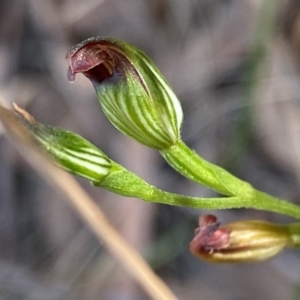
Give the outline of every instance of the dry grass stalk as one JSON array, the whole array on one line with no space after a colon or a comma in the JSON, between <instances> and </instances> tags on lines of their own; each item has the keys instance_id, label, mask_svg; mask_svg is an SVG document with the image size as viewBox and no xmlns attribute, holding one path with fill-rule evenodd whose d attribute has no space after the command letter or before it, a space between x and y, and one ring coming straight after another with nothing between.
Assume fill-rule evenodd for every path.
<instances>
[{"instance_id":1,"label":"dry grass stalk","mask_svg":"<svg viewBox=\"0 0 300 300\"><path fill-rule=\"evenodd\" d=\"M162 300L173 300L177 299L165 284L152 270L139 253L129 246L126 242L111 225L101 210L82 188L76 182L69 174L55 166L49 158L44 154L40 150L31 140L24 126L20 123L15 115L9 110L0 105L0 119L7 132L9 138L18 150L28 162L52 187L61 192L66 196L65 198L97 236L106 246L109 250L136 279L144 289L153 299Z\"/></svg>"}]
</instances>

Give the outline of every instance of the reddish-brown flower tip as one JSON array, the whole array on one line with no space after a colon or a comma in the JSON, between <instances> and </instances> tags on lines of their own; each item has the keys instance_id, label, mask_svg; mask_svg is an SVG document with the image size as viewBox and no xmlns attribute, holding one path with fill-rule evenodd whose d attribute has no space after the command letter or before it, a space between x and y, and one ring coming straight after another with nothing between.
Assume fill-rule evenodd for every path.
<instances>
[{"instance_id":1,"label":"reddish-brown flower tip","mask_svg":"<svg viewBox=\"0 0 300 300\"><path fill-rule=\"evenodd\" d=\"M194 239L190 242L190 250L192 253L197 255L200 252L212 253L216 250L225 249L229 244L230 230L226 228L220 228L220 223L214 215L202 215L199 219L199 227L195 231L195 235Z\"/></svg>"},{"instance_id":2,"label":"reddish-brown flower tip","mask_svg":"<svg viewBox=\"0 0 300 300\"><path fill-rule=\"evenodd\" d=\"M111 76L113 74L115 65L118 65L118 58L120 54L116 56L116 49L113 42L108 40L91 38L77 45L70 50L67 56L70 60L70 63L68 71L68 78L71 82L75 80L76 73L82 73L91 80L100 83Z\"/></svg>"}]
</instances>

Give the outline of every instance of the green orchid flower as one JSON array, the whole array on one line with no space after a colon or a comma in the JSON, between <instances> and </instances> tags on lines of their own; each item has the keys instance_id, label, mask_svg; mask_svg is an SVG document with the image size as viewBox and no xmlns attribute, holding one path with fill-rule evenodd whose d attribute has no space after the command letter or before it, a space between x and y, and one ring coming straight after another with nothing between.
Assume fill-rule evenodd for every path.
<instances>
[{"instance_id":1,"label":"green orchid flower","mask_svg":"<svg viewBox=\"0 0 300 300\"><path fill-rule=\"evenodd\" d=\"M70 81L74 81L76 73L81 73L91 80L97 94L104 113L115 127L125 134L133 138L143 144L159 150L166 149L175 144L180 137L180 128L182 123L183 115L180 103L169 84L151 60L144 53L128 43L114 39L96 38L90 38L77 45L70 50L68 56L70 60L70 64L68 74Z\"/></svg>"}]
</instances>

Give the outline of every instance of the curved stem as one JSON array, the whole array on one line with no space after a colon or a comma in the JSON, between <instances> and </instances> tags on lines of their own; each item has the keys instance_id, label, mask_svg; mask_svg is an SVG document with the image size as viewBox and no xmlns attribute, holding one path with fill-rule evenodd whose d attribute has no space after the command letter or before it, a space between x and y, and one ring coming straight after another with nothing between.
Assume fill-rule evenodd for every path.
<instances>
[{"instance_id":1,"label":"curved stem","mask_svg":"<svg viewBox=\"0 0 300 300\"><path fill-rule=\"evenodd\" d=\"M288 202L255 189L248 183L239 179L224 169L209 162L200 157L197 153L189 148L183 141L179 140L177 144L168 149L160 151L162 155L171 166L180 173L189 179L212 189L220 193L232 197L224 198L215 206L222 204L222 208L228 204L226 199L233 199L231 201L237 201L240 205L236 204L236 207L254 208L255 209L270 211L294 217L300 220L300 206ZM233 208L233 206L224 208Z\"/></svg>"},{"instance_id":2,"label":"curved stem","mask_svg":"<svg viewBox=\"0 0 300 300\"><path fill-rule=\"evenodd\" d=\"M252 208L262 210L274 212L285 215L293 217L300 220L300 206L290 202L284 200L273 196L258 190L253 189L255 192L252 200L253 204Z\"/></svg>"},{"instance_id":3,"label":"curved stem","mask_svg":"<svg viewBox=\"0 0 300 300\"><path fill-rule=\"evenodd\" d=\"M244 208L251 208L261 210L271 211L300 219L300 207L296 205L274 197L259 191L253 189L252 192L253 198L236 196L213 198L200 198L176 194L161 190L149 184L139 177L118 164L114 163L113 164L110 174L100 183L94 183L94 185L104 188L120 195L139 198L146 201L156 203L188 207L202 209L221 209Z\"/></svg>"},{"instance_id":4,"label":"curved stem","mask_svg":"<svg viewBox=\"0 0 300 300\"><path fill-rule=\"evenodd\" d=\"M189 148L181 139L176 144L168 149L160 151L160 152L167 162L177 171L187 178L197 183L210 188L222 194L230 196L251 197L253 196L253 189L250 184L239 179L224 169L207 161L201 157L194 151Z\"/></svg>"}]
</instances>

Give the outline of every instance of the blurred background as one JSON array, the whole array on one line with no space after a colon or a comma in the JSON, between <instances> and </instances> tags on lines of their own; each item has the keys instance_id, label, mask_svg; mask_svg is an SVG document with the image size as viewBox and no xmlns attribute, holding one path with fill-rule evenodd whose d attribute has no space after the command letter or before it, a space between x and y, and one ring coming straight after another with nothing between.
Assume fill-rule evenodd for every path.
<instances>
[{"instance_id":1,"label":"blurred background","mask_svg":"<svg viewBox=\"0 0 300 300\"><path fill-rule=\"evenodd\" d=\"M153 184L165 190L203 197L216 196L213 192L189 182L171 169L155 151L142 146L118 133L103 115L90 82L82 76L77 76L75 84L68 83L66 54L71 46L91 36L105 36L123 39L140 48L150 56L171 84L182 103L185 118L182 130L183 140L205 158L222 166L264 191L300 204L300 22L300 2L295 0L96 0L0 0L0 94L10 103L15 102L30 112L40 122L74 131L91 141L115 160ZM0 131L0 300L62 300L79 299L129 300L149 299L140 288L96 239L90 231L65 203L62 196L47 186L7 141ZM140 200L121 197L93 187L86 181L77 179L104 211L123 237L140 252L180 299L200 300L300 299L300 257L297 251L286 251L270 261L254 264L208 264L197 259L189 253L188 246L202 211L144 203ZM262 219L274 222L292 222L289 218L261 211L244 210L214 211L222 222L246 219Z\"/></svg>"}]
</instances>

